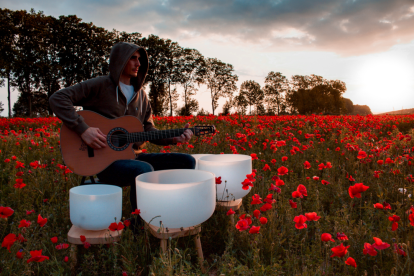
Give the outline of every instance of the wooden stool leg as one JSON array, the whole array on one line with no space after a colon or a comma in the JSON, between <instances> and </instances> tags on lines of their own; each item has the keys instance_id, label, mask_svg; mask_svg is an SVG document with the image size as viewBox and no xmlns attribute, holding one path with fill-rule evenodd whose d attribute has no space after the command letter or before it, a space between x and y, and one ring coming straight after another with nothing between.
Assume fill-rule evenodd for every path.
<instances>
[{"instance_id":1,"label":"wooden stool leg","mask_svg":"<svg viewBox=\"0 0 414 276\"><path fill-rule=\"evenodd\" d=\"M206 272L204 267L203 264L204 261L202 247L200 237L198 234L194 236L194 240L197 252L198 258L199 263L202 271L204 273Z\"/></svg>"},{"instance_id":2,"label":"wooden stool leg","mask_svg":"<svg viewBox=\"0 0 414 276\"><path fill-rule=\"evenodd\" d=\"M231 225L234 226L234 214L232 214L231 216L230 214Z\"/></svg>"},{"instance_id":3,"label":"wooden stool leg","mask_svg":"<svg viewBox=\"0 0 414 276\"><path fill-rule=\"evenodd\" d=\"M160 240L160 244L162 251L162 252L164 255L167 251L167 241L166 239L162 239Z\"/></svg>"},{"instance_id":4,"label":"wooden stool leg","mask_svg":"<svg viewBox=\"0 0 414 276\"><path fill-rule=\"evenodd\" d=\"M72 275L76 275L76 270L77 258L77 254L78 246L74 244L71 244L70 251L70 267Z\"/></svg>"}]
</instances>

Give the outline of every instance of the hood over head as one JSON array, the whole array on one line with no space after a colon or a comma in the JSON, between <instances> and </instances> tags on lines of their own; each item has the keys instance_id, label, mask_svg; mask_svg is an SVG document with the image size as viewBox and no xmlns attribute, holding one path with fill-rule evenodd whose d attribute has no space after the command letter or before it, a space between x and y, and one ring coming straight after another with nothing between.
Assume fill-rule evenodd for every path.
<instances>
[{"instance_id":1,"label":"hood over head","mask_svg":"<svg viewBox=\"0 0 414 276\"><path fill-rule=\"evenodd\" d=\"M110 74L109 75L116 85L119 85L119 80L124 68L132 55L137 51L139 52L140 56L139 60L141 64L139 68L137 77L131 78L131 83L134 87L134 91L139 91L143 84L148 71L148 57L147 53L143 47L131 43L123 42L119 42L112 47L110 56L109 69Z\"/></svg>"}]
</instances>

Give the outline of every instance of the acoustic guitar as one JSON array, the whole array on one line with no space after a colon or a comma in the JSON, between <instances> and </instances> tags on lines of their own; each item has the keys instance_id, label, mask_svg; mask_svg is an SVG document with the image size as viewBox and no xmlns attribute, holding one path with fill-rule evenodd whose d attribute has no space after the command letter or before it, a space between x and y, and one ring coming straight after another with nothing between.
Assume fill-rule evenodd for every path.
<instances>
[{"instance_id":1,"label":"acoustic guitar","mask_svg":"<svg viewBox=\"0 0 414 276\"><path fill-rule=\"evenodd\" d=\"M142 124L138 118L129 115L113 119L109 119L93 111L78 111L77 113L83 117L86 124L90 126L99 128L107 137L106 141L107 147L96 150L88 146L77 133L71 130L62 123L60 134L60 146L63 159L68 168L78 175L87 176L92 176L102 171L115 161L123 159L134 159L135 155L131 145L136 142L142 142L179 136L187 129L174 129L153 131L145 132ZM189 129L197 136L216 132L214 126L196 126Z\"/></svg>"}]
</instances>

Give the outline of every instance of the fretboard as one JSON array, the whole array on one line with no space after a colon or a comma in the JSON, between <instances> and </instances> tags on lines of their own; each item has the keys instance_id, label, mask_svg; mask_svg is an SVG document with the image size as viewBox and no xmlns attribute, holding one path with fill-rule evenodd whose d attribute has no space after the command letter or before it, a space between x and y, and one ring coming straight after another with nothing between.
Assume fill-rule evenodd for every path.
<instances>
[{"instance_id":1,"label":"fretboard","mask_svg":"<svg viewBox=\"0 0 414 276\"><path fill-rule=\"evenodd\" d=\"M141 142L154 140L170 138L179 136L184 133L185 130L188 129L195 133L194 128L188 128L184 129L178 129L158 130L154 131L142 132L128 133L127 136L127 141L128 143Z\"/></svg>"}]
</instances>

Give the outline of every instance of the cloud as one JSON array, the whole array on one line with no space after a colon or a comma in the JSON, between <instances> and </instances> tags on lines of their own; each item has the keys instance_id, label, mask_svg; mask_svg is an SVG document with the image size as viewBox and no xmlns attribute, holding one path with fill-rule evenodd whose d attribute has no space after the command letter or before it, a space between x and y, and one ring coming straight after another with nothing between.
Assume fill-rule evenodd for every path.
<instances>
[{"instance_id":1,"label":"cloud","mask_svg":"<svg viewBox=\"0 0 414 276\"><path fill-rule=\"evenodd\" d=\"M75 14L87 21L110 29L115 28L121 31L140 32L146 35L152 33L166 38L195 39L214 39L239 44L245 43L255 45L262 51L327 51L336 53L342 56L361 55L369 53L386 51L396 44L407 43L414 40L414 6L413 0L313 0L265 0L261 1L241 0L145 0L133 1L119 0L115 1L81 0L64 1L54 5L50 0L25 1L14 2L5 0L3 6L16 9L15 7L30 9L32 7L49 12L56 16L62 14Z\"/></svg>"}]
</instances>

